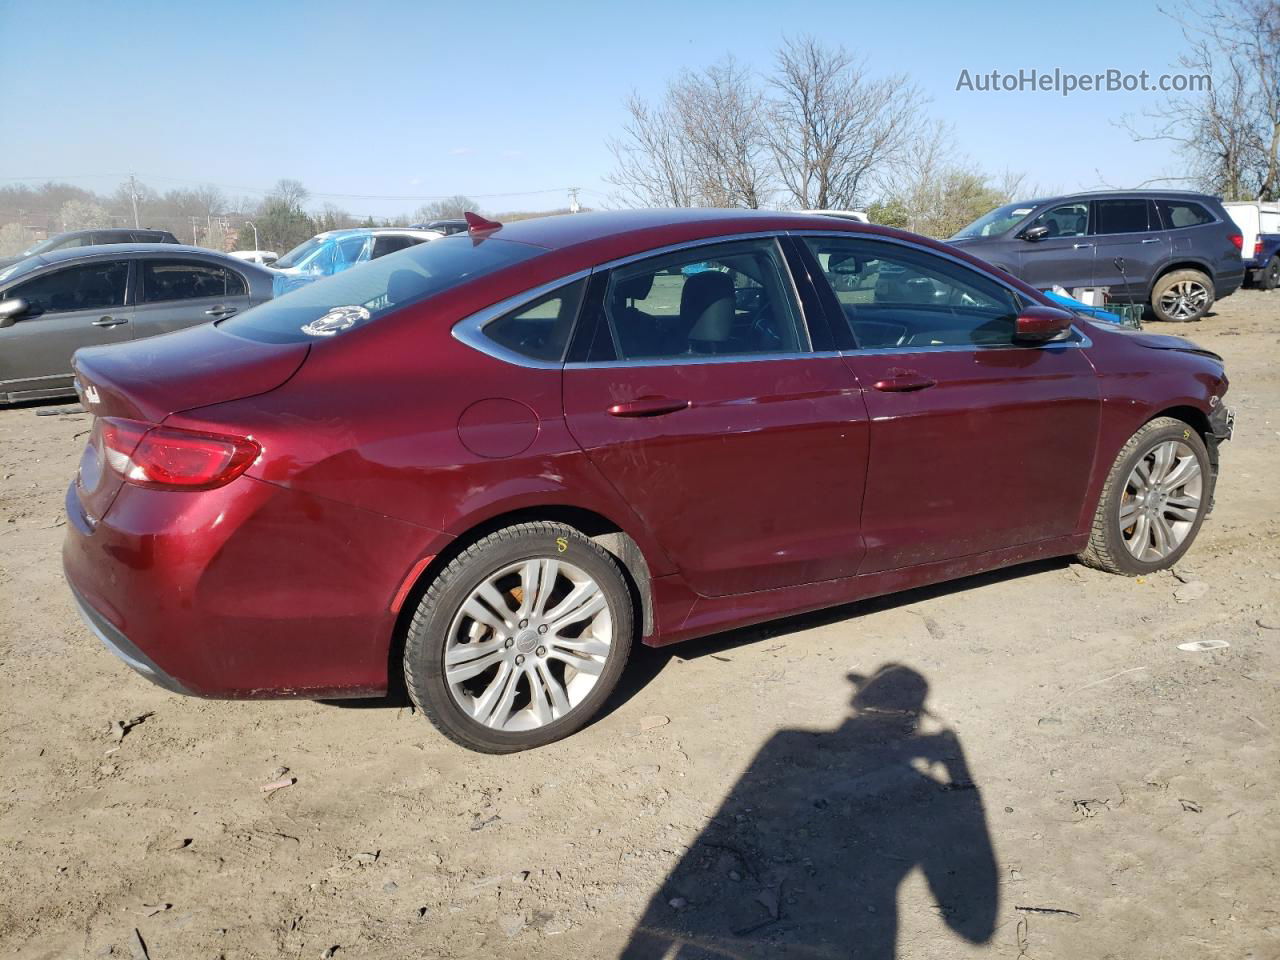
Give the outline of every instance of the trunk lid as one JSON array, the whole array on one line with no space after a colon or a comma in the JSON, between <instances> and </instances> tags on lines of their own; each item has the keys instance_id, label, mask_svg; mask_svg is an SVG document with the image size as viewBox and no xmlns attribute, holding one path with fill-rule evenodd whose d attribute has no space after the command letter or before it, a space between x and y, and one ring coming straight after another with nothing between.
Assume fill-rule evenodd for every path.
<instances>
[{"instance_id":1,"label":"trunk lid","mask_svg":"<svg viewBox=\"0 0 1280 960\"><path fill-rule=\"evenodd\" d=\"M113 428L106 418L159 424L173 413L267 393L289 380L305 360L310 346L304 343L272 344L242 339L208 324L187 330L110 347L81 349L72 361L76 390L86 410L96 418L77 472L74 491L85 522L91 527L105 514L124 482L122 475L108 464L106 436ZM130 428L115 433L126 441L135 431Z\"/></svg>"}]
</instances>

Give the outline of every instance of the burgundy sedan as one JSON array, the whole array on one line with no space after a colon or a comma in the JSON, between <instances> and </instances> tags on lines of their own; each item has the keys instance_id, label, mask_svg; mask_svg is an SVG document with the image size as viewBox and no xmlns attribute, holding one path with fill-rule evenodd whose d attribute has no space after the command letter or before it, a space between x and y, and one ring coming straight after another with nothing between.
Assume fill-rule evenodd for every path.
<instances>
[{"instance_id":1,"label":"burgundy sedan","mask_svg":"<svg viewBox=\"0 0 1280 960\"><path fill-rule=\"evenodd\" d=\"M212 698L379 696L402 677L414 702L447 736L472 749L502 753L547 743L582 727L615 687L634 641L656 645L1040 558L1074 554L1112 573L1137 575L1170 566L1188 549L1211 506L1220 444L1231 432L1222 360L1180 338L1140 333L1060 311L1035 290L954 248L902 232L812 215L692 210L585 214L500 225L474 218L470 231L390 255L211 325L130 344L79 351L74 363L78 389L95 425L67 499L66 575L87 622L129 665L171 690Z\"/></svg>"}]
</instances>

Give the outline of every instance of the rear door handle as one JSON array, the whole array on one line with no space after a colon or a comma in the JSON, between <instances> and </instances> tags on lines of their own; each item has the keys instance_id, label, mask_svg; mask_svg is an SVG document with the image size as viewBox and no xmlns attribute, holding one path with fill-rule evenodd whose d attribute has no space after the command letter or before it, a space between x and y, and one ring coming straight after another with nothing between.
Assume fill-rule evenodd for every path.
<instances>
[{"instance_id":1,"label":"rear door handle","mask_svg":"<svg viewBox=\"0 0 1280 960\"><path fill-rule=\"evenodd\" d=\"M92 322L95 327L109 328L121 325L130 322L125 318L114 318L110 316L104 316L99 319Z\"/></svg>"},{"instance_id":2,"label":"rear door handle","mask_svg":"<svg viewBox=\"0 0 1280 960\"><path fill-rule=\"evenodd\" d=\"M616 404L608 408L608 414L617 417L653 417L665 415L687 409L690 405L689 401L659 396L650 396Z\"/></svg>"},{"instance_id":3,"label":"rear door handle","mask_svg":"<svg viewBox=\"0 0 1280 960\"><path fill-rule=\"evenodd\" d=\"M206 315L217 318L228 316L237 313L237 308L219 305L211 308L205 311Z\"/></svg>"},{"instance_id":4,"label":"rear door handle","mask_svg":"<svg viewBox=\"0 0 1280 960\"><path fill-rule=\"evenodd\" d=\"M1092 243L1077 243L1073 245L1073 249L1093 248L1094 244Z\"/></svg>"},{"instance_id":5,"label":"rear door handle","mask_svg":"<svg viewBox=\"0 0 1280 960\"><path fill-rule=\"evenodd\" d=\"M891 371L891 375L872 384L875 389L884 392L912 392L927 389L936 385L937 381L914 371Z\"/></svg>"}]
</instances>

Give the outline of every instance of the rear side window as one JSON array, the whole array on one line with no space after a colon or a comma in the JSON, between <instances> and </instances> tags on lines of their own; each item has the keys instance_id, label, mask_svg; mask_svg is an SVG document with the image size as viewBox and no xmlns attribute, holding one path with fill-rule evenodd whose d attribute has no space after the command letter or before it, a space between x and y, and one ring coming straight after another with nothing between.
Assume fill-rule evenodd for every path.
<instances>
[{"instance_id":1,"label":"rear side window","mask_svg":"<svg viewBox=\"0 0 1280 960\"><path fill-rule=\"evenodd\" d=\"M1145 199L1096 200L1096 235L1146 232L1159 227L1151 222L1151 203Z\"/></svg>"},{"instance_id":2,"label":"rear side window","mask_svg":"<svg viewBox=\"0 0 1280 960\"><path fill-rule=\"evenodd\" d=\"M188 261L151 260L141 260L142 274L142 302L149 303L191 299L241 296L245 294L245 283L238 274L222 266Z\"/></svg>"},{"instance_id":3,"label":"rear side window","mask_svg":"<svg viewBox=\"0 0 1280 960\"><path fill-rule=\"evenodd\" d=\"M1167 229L1173 229L1196 226L1214 222L1214 218L1201 204L1189 201L1173 200L1159 200L1157 204L1162 219Z\"/></svg>"},{"instance_id":4,"label":"rear side window","mask_svg":"<svg viewBox=\"0 0 1280 960\"><path fill-rule=\"evenodd\" d=\"M497 344L522 356L541 361L556 362L563 360L581 300L586 281L579 279L486 324L483 329L484 335Z\"/></svg>"},{"instance_id":5,"label":"rear side window","mask_svg":"<svg viewBox=\"0 0 1280 960\"><path fill-rule=\"evenodd\" d=\"M373 249L371 258L375 259L411 246L414 242L411 238L403 236L388 236L384 235L374 237Z\"/></svg>"},{"instance_id":6,"label":"rear side window","mask_svg":"<svg viewBox=\"0 0 1280 960\"><path fill-rule=\"evenodd\" d=\"M218 322L220 328L244 338L276 343L303 342L330 337L368 323L398 309L545 253L544 248L490 237L474 241L468 234L421 244L372 261L355 270L347 270L316 281L263 304Z\"/></svg>"},{"instance_id":7,"label":"rear side window","mask_svg":"<svg viewBox=\"0 0 1280 960\"><path fill-rule=\"evenodd\" d=\"M128 273L128 260L99 261L44 274L8 290L7 297L26 299L37 311L49 313L107 309L124 305Z\"/></svg>"}]
</instances>

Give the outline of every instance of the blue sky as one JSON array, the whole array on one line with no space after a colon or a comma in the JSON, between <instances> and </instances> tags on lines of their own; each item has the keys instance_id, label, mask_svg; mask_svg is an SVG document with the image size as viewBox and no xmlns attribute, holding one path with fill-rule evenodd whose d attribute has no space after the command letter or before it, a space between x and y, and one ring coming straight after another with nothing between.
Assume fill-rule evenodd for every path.
<instances>
[{"instance_id":1,"label":"blue sky","mask_svg":"<svg viewBox=\"0 0 1280 960\"><path fill-rule=\"evenodd\" d=\"M566 203L562 187L580 186L587 205L604 202L611 160L604 138L621 127L624 99L632 89L655 97L680 69L702 67L729 53L757 70L767 70L781 37L806 32L864 55L873 73L904 72L932 97L932 112L954 124L959 151L987 169L1027 171L1029 181L1049 189L1123 185L1183 172L1165 145L1135 142L1112 121L1158 102L1155 93L957 93L959 71L1042 69L1166 72L1185 45L1178 28L1150 3L1080 2L1062 6L1019 2L965 3L744 2L506 3L351 2L63 2L59 0L0 0L0 33L10 54L2 75L4 147L0 152L0 179L63 177L93 189L111 190L130 170L157 189L212 181L234 195L294 176L318 194L353 194L332 201L357 214L389 215L412 210L420 197L464 193L481 199L486 210L551 208Z\"/></svg>"}]
</instances>

